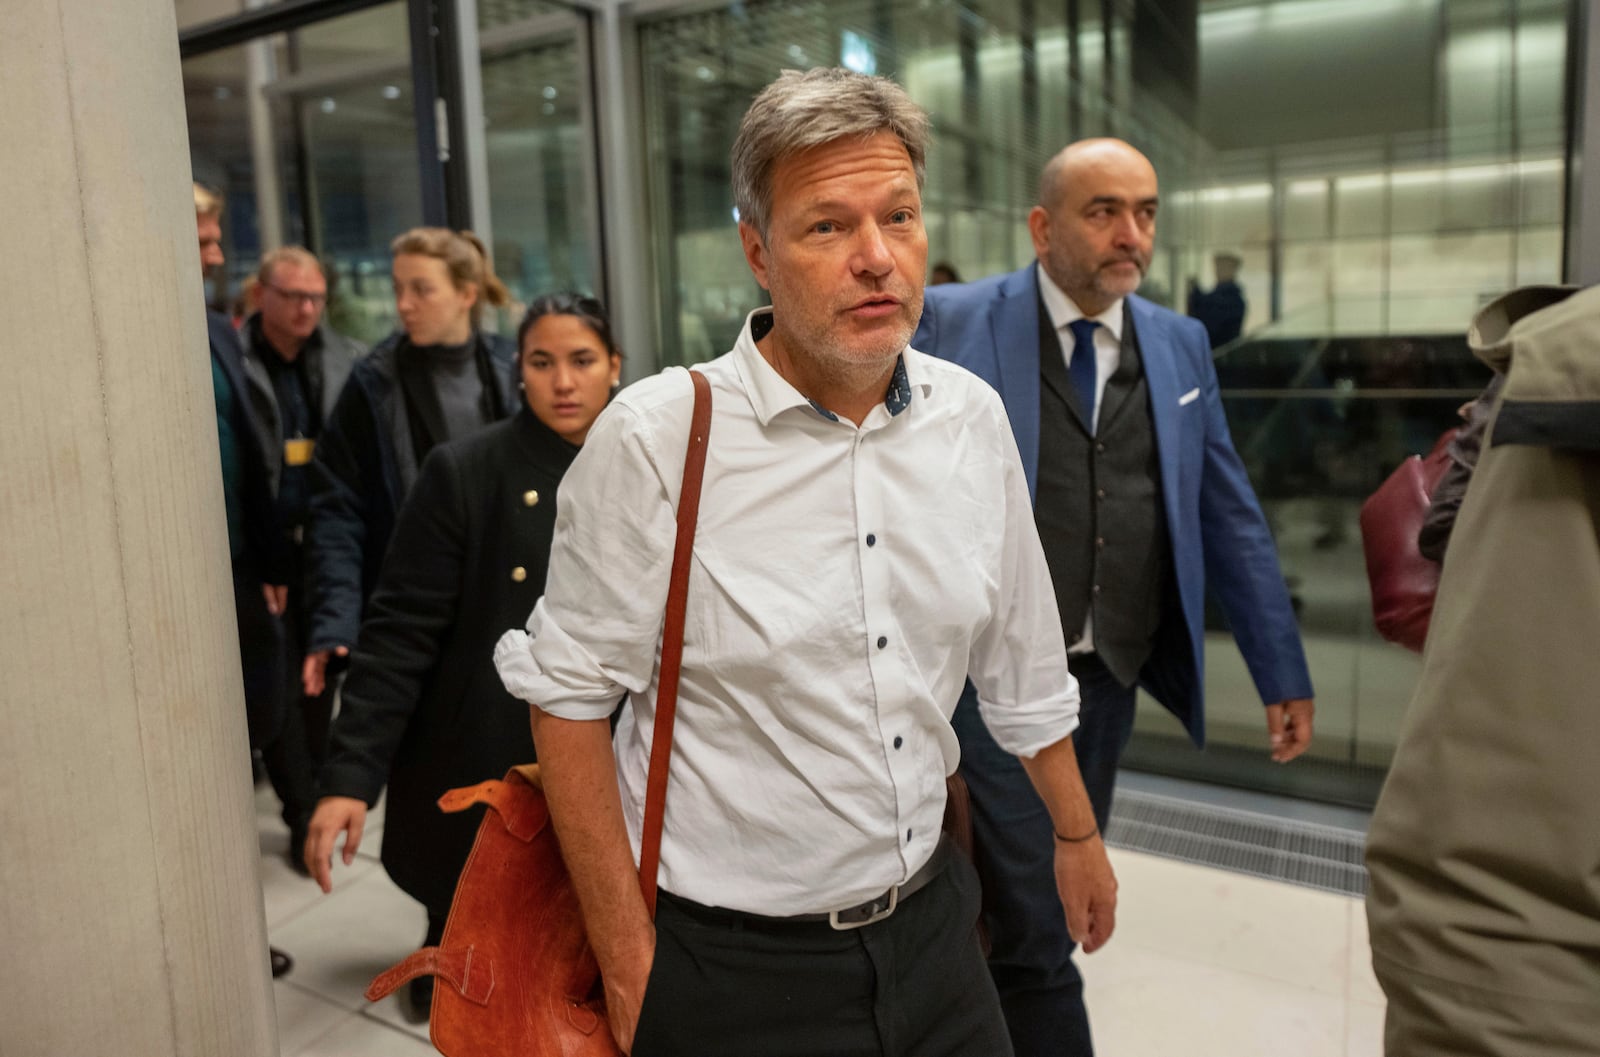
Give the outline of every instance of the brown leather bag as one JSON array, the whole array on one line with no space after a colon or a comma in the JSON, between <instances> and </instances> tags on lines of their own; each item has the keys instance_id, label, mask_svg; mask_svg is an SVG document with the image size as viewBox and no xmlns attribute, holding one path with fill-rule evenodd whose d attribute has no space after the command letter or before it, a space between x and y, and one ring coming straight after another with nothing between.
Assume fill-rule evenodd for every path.
<instances>
[{"instance_id":1,"label":"brown leather bag","mask_svg":"<svg viewBox=\"0 0 1600 1057\"><path fill-rule=\"evenodd\" d=\"M504 778L447 793L438 801L442 811L457 812L481 803L490 805L460 878L440 946L421 949L373 980L365 997L378 1001L417 976L436 975L429 1033L435 1047L449 1057L621 1057L610 1031L596 961L589 947L578 902L548 811L536 765L513 768ZM677 533L665 621L656 717L648 779L640 869L641 889L653 916L668 765L681 662L687 583L711 419L710 387L700 372L691 371L695 400L677 521Z\"/></svg>"},{"instance_id":2,"label":"brown leather bag","mask_svg":"<svg viewBox=\"0 0 1600 1057\"><path fill-rule=\"evenodd\" d=\"M1413 455L1405 460L1361 506L1360 523L1375 624L1383 639L1420 653L1426 641L1441 566L1421 554L1417 539L1434 491L1449 464L1448 445L1458 432L1453 429L1441 436L1427 458Z\"/></svg>"}]
</instances>

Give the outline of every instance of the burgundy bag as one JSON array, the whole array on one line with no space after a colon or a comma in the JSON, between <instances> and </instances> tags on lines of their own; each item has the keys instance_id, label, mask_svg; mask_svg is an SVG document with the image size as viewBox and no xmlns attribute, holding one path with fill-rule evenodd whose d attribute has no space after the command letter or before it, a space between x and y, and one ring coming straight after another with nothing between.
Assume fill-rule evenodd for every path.
<instances>
[{"instance_id":1,"label":"burgundy bag","mask_svg":"<svg viewBox=\"0 0 1600 1057\"><path fill-rule=\"evenodd\" d=\"M1375 624L1382 638L1417 652L1423 651L1438 583L1440 566L1420 553L1417 541L1433 493L1450 462L1447 449L1458 430L1446 431L1425 458L1413 455L1406 459L1363 504L1359 517Z\"/></svg>"},{"instance_id":2,"label":"burgundy bag","mask_svg":"<svg viewBox=\"0 0 1600 1057\"><path fill-rule=\"evenodd\" d=\"M608 1026L597 962L588 944L579 904L549 814L536 765L513 768L504 778L445 793L438 805L446 812L462 811L482 802L489 805L459 881L439 947L422 948L371 981L365 997L377 1002L419 975L437 976L430 1016L430 1039L445 1057L622 1057ZM667 774L681 660L687 586L711 416L710 386L699 372L691 371L696 397L677 519L677 534L665 619L656 717L648 776L640 870L641 889L653 917Z\"/></svg>"}]
</instances>

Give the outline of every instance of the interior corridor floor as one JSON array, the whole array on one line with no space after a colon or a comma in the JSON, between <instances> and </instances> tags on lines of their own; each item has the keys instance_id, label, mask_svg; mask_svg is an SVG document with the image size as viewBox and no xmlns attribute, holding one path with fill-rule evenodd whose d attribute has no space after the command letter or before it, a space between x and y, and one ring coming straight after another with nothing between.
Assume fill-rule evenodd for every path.
<instances>
[{"instance_id":1,"label":"interior corridor floor","mask_svg":"<svg viewBox=\"0 0 1600 1057\"><path fill-rule=\"evenodd\" d=\"M1099 1057L1378 1057L1382 1052L1383 997L1371 973L1363 904L1349 897L1113 848L1120 889L1117 932L1108 947L1082 961ZM434 1052L423 1025L409 1025L401 1014L399 994L373 1006L361 994L370 979L420 945L425 925L421 907L391 884L377 858L382 832L381 808L372 814L357 861L346 869L335 856L334 892L324 897L313 882L292 873L283 856L288 840L269 788L257 793L262 879L270 941L294 957L293 971L275 982L281 1057L423 1057Z\"/></svg>"}]
</instances>

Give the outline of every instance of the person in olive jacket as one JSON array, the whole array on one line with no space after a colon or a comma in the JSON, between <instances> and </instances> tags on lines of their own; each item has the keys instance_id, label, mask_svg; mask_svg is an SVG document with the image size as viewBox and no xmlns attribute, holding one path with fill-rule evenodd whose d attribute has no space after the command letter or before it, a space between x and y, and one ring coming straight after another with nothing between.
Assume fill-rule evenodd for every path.
<instances>
[{"instance_id":1,"label":"person in olive jacket","mask_svg":"<svg viewBox=\"0 0 1600 1057\"><path fill-rule=\"evenodd\" d=\"M348 657L393 531L396 511L418 478L418 468L434 446L467 436L514 413L519 401L507 381L517 355L511 341L478 328L484 304L508 305L510 294L495 275L481 240L470 233L438 228L416 228L399 235L391 244L394 294L403 330L382 342L353 367L319 439L310 472L311 510L306 553L309 617L301 679L307 697L321 695L331 659Z\"/></svg>"},{"instance_id":2,"label":"person in olive jacket","mask_svg":"<svg viewBox=\"0 0 1600 1057\"><path fill-rule=\"evenodd\" d=\"M492 662L493 645L506 627L522 625L543 591L556 516L556 488L619 379L621 358L602 308L591 298L557 294L536 299L519 329L519 373L525 405L512 419L430 453L402 510L351 659L304 853L307 866L325 892L331 890L331 858L338 834L345 833L341 858L348 866L359 846L368 810L389 786L381 859L396 884L426 906L429 923L425 944L438 944L458 879L474 840L481 812L444 815L434 803L445 791L503 775L511 766L535 759L527 708L506 692ZM433 977L411 983L413 1012L425 1013Z\"/></svg>"}]
</instances>

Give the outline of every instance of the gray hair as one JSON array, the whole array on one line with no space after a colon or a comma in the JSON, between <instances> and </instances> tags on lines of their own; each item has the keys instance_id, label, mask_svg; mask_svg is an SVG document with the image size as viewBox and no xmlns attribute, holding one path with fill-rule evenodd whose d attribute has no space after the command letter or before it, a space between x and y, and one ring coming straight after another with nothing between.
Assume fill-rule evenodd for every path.
<instances>
[{"instance_id":1,"label":"gray hair","mask_svg":"<svg viewBox=\"0 0 1600 1057\"><path fill-rule=\"evenodd\" d=\"M905 146L913 166L919 191L923 186L929 131L928 115L893 81L840 68L819 68L806 71L785 70L756 97L742 119L731 153L732 185L740 220L751 224L765 241L771 212L771 174L776 162L792 155L849 136L866 138L883 131L893 132Z\"/></svg>"}]
</instances>

